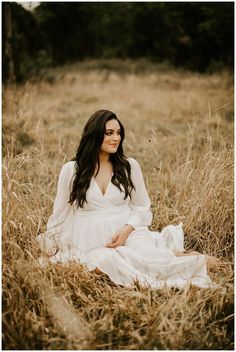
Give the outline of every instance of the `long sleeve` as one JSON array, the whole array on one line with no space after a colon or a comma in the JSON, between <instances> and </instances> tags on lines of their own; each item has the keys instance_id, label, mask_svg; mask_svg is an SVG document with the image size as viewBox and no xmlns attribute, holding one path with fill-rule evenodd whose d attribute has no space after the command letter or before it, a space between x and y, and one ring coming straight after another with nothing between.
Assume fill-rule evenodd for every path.
<instances>
[{"instance_id":1,"label":"long sleeve","mask_svg":"<svg viewBox=\"0 0 236 352\"><path fill-rule=\"evenodd\" d=\"M146 226L151 225L152 217L152 213L150 209L150 200L146 189L142 172L140 167L138 163L135 159L129 158L129 160L131 167L131 177L135 188L132 192L130 201L131 215L126 224L132 225L135 229L141 226Z\"/></svg>"},{"instance_id":2,"label":"long sleeve","mask_svg":"<svg viewBox=\"0 0 236 352\"><path fill-rule=\"evenodd\" d=\"M74 161L68 162L63 166L59 175L58 183L57 188L57 192L53 207L53 212L48 221L47 226L47 232L58 232L57 230L63 223L67 218L71 210L72 206L68 203L70 195L70 184L74 171Z\"/></svg>"},{"instance_id":3,"label":"long sleeve","mask_svg":"<svg viewBox=\"0 0 236 352\"><path fill-rule=\"evenodd\" d=\"M47 226L47 231L44 233L37 236L37 240L42 248L47 251L57 248L59 243L61 239L62 229L63 224L70 215L74 208L68 203L70 194L70 185L74 172L74 162L70 161L63 165L59 175L57 188L57 192L53 207L53 211L48 221Z\"/></svg>"}]
</instances>

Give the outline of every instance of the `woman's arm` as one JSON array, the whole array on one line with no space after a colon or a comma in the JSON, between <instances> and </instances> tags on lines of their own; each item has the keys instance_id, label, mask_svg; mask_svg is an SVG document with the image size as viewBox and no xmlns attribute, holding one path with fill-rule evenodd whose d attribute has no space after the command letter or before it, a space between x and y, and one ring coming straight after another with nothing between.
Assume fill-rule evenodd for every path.
<instances>
[{"instance_id":1,"label":"woman's arm","mask_svg":"<svg viewBox=\"0 0 236 352\"><path fill-rule=\"evenodd\" d=\"M142 172L140 167L137 161L129 157L129 161L131 165L131 177L135 188L132 192L130 202L131 213L130 217L123 228L117 231L113 237L111 243L107 244L107 248L115 248L124 245L130 233L135 229L141 226L151 225L152 218L152 214L150 208L150 201L145 185Z\"/></svg>"},{"instance_id":2,"label":"woman's arm","mask_svg":"<svg viewBox=\"0 0 236 352\"><path fill-rule=\"evenodd\" d=\"M65 221L69 216L72 210L72 206L68 203L70 194L70 190L71 182L74 172L74 162L72 161L65 164L62 168L59 175L57 188L57 192L53 207L53 211L48 221L47 226L47 231L44 233L37 236L37 240L40 244L41 248L49 254L55 253L61 238L62 230L62 226Z\"/></svg>"},{"instance_id":3,"label":"woman's arm","mask_svg":"<svg viewBox=\"0 0 236 352\"><path fill-rule=\"evenodd\" d=\"M151 225L152 219L152 213L150 209L150 199L147 192L141 168L139 164L135 159L129 158L129 161L131 165L131 177L136 190L132 190L130 202L131 213L130 217L126 223L132 225L134 229L135 229L141 226L146 226Z\"/></svg>"}]
</instances>

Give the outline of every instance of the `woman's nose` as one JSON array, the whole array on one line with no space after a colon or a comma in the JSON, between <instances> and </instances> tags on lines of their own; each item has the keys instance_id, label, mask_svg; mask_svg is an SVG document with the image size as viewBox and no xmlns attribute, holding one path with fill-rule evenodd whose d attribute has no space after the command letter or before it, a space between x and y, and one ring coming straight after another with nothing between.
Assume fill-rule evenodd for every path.
<instances>
[{"instance_id":1,"label":"woman's nose","mask_svg":"<svg viewBox=\"0 0 236 352\"><path fill-rule=\"evenodd\" d=\"M114 141L118 141L120 137L119 134L115 133L112 135L112 140Z\"/></svg>"}]
</instances>

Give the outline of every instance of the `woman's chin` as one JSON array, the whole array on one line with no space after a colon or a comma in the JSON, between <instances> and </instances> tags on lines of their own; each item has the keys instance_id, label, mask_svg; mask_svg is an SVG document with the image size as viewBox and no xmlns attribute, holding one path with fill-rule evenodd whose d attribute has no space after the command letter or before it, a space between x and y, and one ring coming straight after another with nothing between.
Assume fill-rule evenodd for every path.
<instances>
[{"instance_id":1,"label":"woman's chin","mask_svg":"<svg viewBox=\"0 0 236 352\"><path fill-rule=\"evenodd\" d=\"M111 148L109 151L110 154L116 153L118 148Z\"/></svg>"}]
</instances>

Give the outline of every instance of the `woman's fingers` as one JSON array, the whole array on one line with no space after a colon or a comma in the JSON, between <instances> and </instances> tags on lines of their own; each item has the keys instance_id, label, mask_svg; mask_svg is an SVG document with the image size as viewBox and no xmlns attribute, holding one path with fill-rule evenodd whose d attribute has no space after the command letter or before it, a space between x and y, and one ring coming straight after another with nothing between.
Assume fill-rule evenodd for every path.
<instances>
[{"instance_id":1,"label":"woman's fingers","mask_svg":"<svg viewBox=\"0 0 236 352\"><path fill-rule=\"evenodd\" d=\"M106 246L110 248L115 248L122 245L122 242L119 238L119 236L116 241L111 243L108 243Z\"/></svg>"},{"instance_id":2,"label":"woman's fingers","mask_svg":"<svg viewBox=\"0 0 236 352\"><path fill-rule=\"evenodd\" d=\"M112 238L112 242L107 244L106 247L111 248L116 248L116 247L124 245L127 238L127 236L123 234L117 233L119 234L115 234Z\"/></svg>"},{"instance_id":3,"label":"woman's fingers","mask_svg":"<svg viewBox=\"0 0 236 352\"><path fill-rule=\"evenodd\" d=\"M112 243L117 241L117 240L119 237L119 235L115 234L112 238Z\"/></svg>"},{"instance_id":4,"label":"woman's fingers","mask_svg":"<svg viewBox=\"0 0 236 352\"><path fill-rule=\"evenodd\" d=\"M112 243L108 244L105 246L109 248L114 248L116 246Z\"/></svg>"},{"instance_id":5,"label":"woman's fingers","mask_svg":"<svg viewBox=\"0 0 236 352\"><path fill-rule=\"evenodd\" d=\"M107 245L107 247L112 248L113 248L117 247L121 245L121 244L118 240L118 242L111 243Z\"/></svg>"},{"instance_id":6,"label":"woman's fingers","mask_svg":"<svg viewBox=\"0 0 236 352\"><path fill-rule=\"evenodd\" d=\"M120 239L119 241L119 236L120 235L116 234L112 237L112 241L106 245L107 247L112 248L113 248L119 245Z\"/></svg>"}]
</instances>

